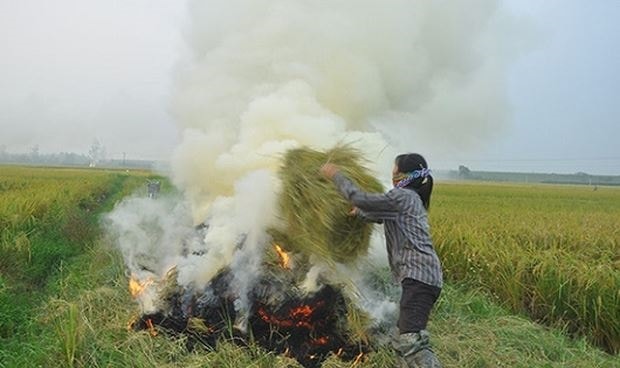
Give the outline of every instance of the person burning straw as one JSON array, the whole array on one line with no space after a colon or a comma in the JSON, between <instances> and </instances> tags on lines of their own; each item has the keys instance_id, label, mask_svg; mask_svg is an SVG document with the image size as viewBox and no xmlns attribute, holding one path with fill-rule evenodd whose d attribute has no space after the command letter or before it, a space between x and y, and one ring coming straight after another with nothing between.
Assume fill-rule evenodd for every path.
<instances>
[{"instance_id":1,"label":"person burning straw","mask_svg":"<svg viewBox=\"0 0 620 368\"><path fill-rule=\"evenodd\" d=\"M188 335L192 344L199 343L214 347L232 324L236 341L245 341L250 334L261 347L296 358L305 367L318 367L330 355L352 361L361 361L376 342L372 320L366 311L359 307L358 289L345 270L357 267L368 251L372 226L368 221L383 222L386 229L388 256L395 278L403 287L399 325L401 334L394 340L394 347L411 366L439 366L430 348L426 323L431 308L441 289L441 271L427 234L426 213L432 187L432 178L425 162L415 160L417 156L398 156L394 170L395 188L383 195L381 185L364 167L360 152L348 146L340 146L325 152L302 148L290 150L284 156L279 174L282 185L278 200L280 221L268 230L270 246L263 247L259 265L250 288L240 289L234 263L219 268L205 286L179 282L185 266L182 259L203 258L209 255L209 244L202 244L203 250L183 250L184 257L160 277L147 271L151 266L141 265L141 278L132 278L130 285L144 313L130 325L135 330L147 330L155 337L158 328ZM183 242L190 243L207 239L211 230L208 222L194 229L194 237ZM240 237L234 248L243 256L249 237ZM428 243L410 244L409 231L419 231L414 239L428 239ZM414 228L401 230L408 237L395 240L394 235L403 225Z\"/></svg>"}]
</instances>

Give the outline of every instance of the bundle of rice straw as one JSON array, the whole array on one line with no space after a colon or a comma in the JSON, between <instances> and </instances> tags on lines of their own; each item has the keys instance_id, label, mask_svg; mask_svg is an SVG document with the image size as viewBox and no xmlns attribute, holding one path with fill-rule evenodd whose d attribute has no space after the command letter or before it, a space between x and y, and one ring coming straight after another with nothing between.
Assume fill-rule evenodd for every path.
<instances>
[{"instance_id":1,"label":"bundle of rice straw","mask_svg":"<svg viewBox=\"0 0 620 368\"><path fill-rule=\"evenodd\" d=\"M309 255L316 255L329 262L350 263L367 253L372 227L358 218L347 215L353 206L341 196L334 184L320 175L319 170L323 164L329 162L337 165L341 171L363 190L370 192L382 192L382 186L362 165L363 161L360 152L348 146L340 146L323 153L305 148L288 151L284 158L284 163L280 173L283 186L280 201L280 208L286 227L277 232L287 249Z\"/></svg>"}]
</instances>

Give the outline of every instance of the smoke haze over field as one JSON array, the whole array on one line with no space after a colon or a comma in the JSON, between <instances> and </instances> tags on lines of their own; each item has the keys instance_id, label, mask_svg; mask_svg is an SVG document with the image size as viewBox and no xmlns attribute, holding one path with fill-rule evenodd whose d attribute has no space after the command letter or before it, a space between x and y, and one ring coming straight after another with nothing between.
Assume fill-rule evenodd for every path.
<instances>
[{"instance_id":1,"label":"smoke haze over field","mask_svg":"<svg viewBox=\"0 0 620 368\"><path fill-rule=\"evenodd\" d=\"M435 168L456 168L460 163L479 170L521 171L620 174L620 153L614 138L620 135L618 120L620 107L614 100L620 76L617 66L620 55L620 27L615 20L620 16L620 2L610 0L593 2L565 1L502 0L489 24L483 20L494 7L491 3L451 5L441 23L414 26L426 29L428 42L434 37L435 44L429 51L436 54L452 36L481 35L474 48L463 47L452 65L432 66L448 73L451 66L457 65L482 68L477 74L506 81L497 98L488 86L498 81L481 78L460 91L442 95L448 88L436 82L418 86L420 95L433 89L434 102L428 101L424 109L418 109L416 116L391 115L419 128L406 144L426 153ZM27 152L38 145L41 153L68 151L85 153L95 138L105 145L109 158L120 158L125 151L128 158L168 159L181 137L169 112L174 62L186 59L181 33L188 23L185 3L160 0L136 0L128 2L104 2L23 0L0 4L0 151ZM448 144L434 132L452 134L454 116L463 114L467 120L479 120L469 106L482 104L496 113L504 107L491 105L502 94L507 97L509 115L490 136L477 137L465 129L466 139ZM239 13L239 19L251 20L253 11L259 23L270 10L267 2L264 7L254 5ZM411 65L407 80L425 79L425 65ZM374 99L384 91L367 91L350 97ZM193 30L191 45L201 44L207 51L210 40L201 40ZM391 10L376 1L378 21ZM350 13L361 15L366 5L355 5ZM370 104L359 113L366 114L379 105ZM370 35L375 44L385 32ZM374 16L368 22L373 29L379 28ZM433 2L435 7L447 7L448 2ZM451 112L441 108L444 102L453 106ZM221 27L212 37L220 37L226 30ZM480 99L470 101L466 96L471 92ZM442 54L443 60L452 60L454 54ZM504 58L514 59L502 70ZM360 52L353 46L341 52ZM358 76L363 65L351 70ZM419 16L412 16L409 28ZM485 125L476 123L473 131ZM386 48L395 44L387 39ZM492 99L479 101L486 94ZM462 29L469 22L473 28ZM214 6L213 15L221 10ZM423 45L412 45L417 51ZM395 102L391 94L386 100ZM362 28L360 35L369 34ZM396 68L392 77L401 72ZM389 142L398 141L400 134ZM331 20L316 20L322 24ZM454 74L448 80L456 81ZM427 129L431 125L440 129Z\"/></svg>"}]
</instances>

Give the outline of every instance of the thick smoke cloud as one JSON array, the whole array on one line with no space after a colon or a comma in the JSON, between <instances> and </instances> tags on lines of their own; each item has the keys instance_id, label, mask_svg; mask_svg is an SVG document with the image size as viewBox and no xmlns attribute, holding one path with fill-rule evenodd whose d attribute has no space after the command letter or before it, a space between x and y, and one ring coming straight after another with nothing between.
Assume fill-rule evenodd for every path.
<instances>
[{"instance_id":1,"label":"thick smoke cloud","mask_svg":"<svg viewBox=\"0 0 620 368\"><path fill-rule=\"evenodd\" d=\"M340 142L355 142L368 156L378 174L389 173L394 154L399 151L423 151L471 144L502 123L506 109L501 67L509 53L502 42L510 27L496 25L510 23L508 18L499 14L497 1L485 0L464 3L390 0L386 1L245 1L192 1L189 5L191 20L186 35L191 54L181 63L173 106L184 137L173 159L174 182L188 195L196 224L208 217L235 223L236 218L225 219L229 211L213 206L224 198L246 195L234 189L239 180L255 170L277 171L281 155L288 149L303 145L322 150ZM248 188L255 197L274 194L275 184L263 193L254 188ZM482 58L488 54L496 55L496 60Z\"/></svg>"},{"instance_id":2,"label":"thick smoke cloud","mask_svg":"<svg viewBox=\"0 0 620 368\"><path fill-rule=\"evenodd\" d=\"M506 105L503 92L502 67L509 53L502 42L508 27L497 27L500 21L511 21L498 13L497 0L477 0L462 2L394 0L380 1L340 0L336 1L244 0L195 1L189 3L190 23L185 31L190 53L180 62L172 107L183 137L172 159L173 181L186 196L193 225L208 222L210 228L202 240L204 251L178 258L179 282L185 285L203 286L223 267L230 266L235 275L241 299L256 278L264 248L268 241L266 229L278 222L276 201L279 189L277 173L283 153L290 148L305 146L317 149L327 149L338 143L350 143L360 148L373 164L373 168L387 183L394 155L400 151L418 151L432 154L438 150L471 144L500 125L506 114ZM347 272L329 269L325 264L315 264L302 287L312 291L321 277L331 279ZM487 54L497 55L496 59L484 59ZM387 308L384 303L374 303L377 308ZM130 247L141 247L138 241Z\"/></svg>"},{"instance_id":3,"label":"thick smoke cloud","mask_svg":"<svg viewBox=\"0 0 620 368\"><path fill-rule=\"evenodd\" d=\"M381 131L399 150L424 150L432 146L447 147L472 143L502 122L505 109L501 72L504 50L502 35L494 25L498 22L497 1L483 0L464 3L440 1L241 1L195 1L190 3L191 23L187 37L193 55L183 64L173 105L181 128L185 130L185 137L175 156L174 162L176 183L187 191L196 207L196 217L204 216L207 204L218 195L230 195L235 180L252 170L260 168L276 169L279 156L285 149L300 145L325 148L342 140L353 131ZM494 49L495 60L484 58Z\"/></svg>"},{"instance_id":4,"label":"thick smoke cloud","mask_svg":"<svg viewBox=\"0 0 620 368\"><path fill-rule=\"evenodd\" d=\"M229 195L236 180L248 172L257 169L276 170L280 153L289 148L302 145L325 149L357 133L357 140L369 152L372 160L385 164L396 150L432 151L472 144L502 123L506 111L501 68L508 54L502 42L506 27L497 27L498 20L510 21L497 15L498 3L492 0L478 0L473 2L383 1L196 1L190 2L191 23L186 34L192 53L181 69L173 106L181 128L186 132L174 159L175 182L190 195L198 221L205 216L209 204L219 195ZM375 139L365 143L365 134L353 132L381 132L389 143ZM483 58L491 53L496 59ZM384 151L386 144L394 150Z\"/></svg>"}]
</instances>

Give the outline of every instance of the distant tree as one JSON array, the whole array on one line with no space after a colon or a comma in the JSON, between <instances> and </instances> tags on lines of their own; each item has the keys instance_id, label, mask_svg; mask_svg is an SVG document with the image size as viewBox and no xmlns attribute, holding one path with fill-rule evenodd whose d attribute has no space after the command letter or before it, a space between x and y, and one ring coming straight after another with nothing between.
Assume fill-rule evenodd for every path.
<instances>
[{"instance_id":1,"label":"distant tree","mask_svg":"<svg viewBox=\"0 0 620 368\"><path fill-rule=\"evenodd\" d=\"M40 151L39 146L38 144L31 147L30 158L30 160L31 162L35 162L39 160L40 156Z\"/></svg>"},{"instance_id":2,"label":"distant tree","mask_svg":"<svg viewBox=\"0 0 620 368\"><path fill-rule=\"evenodd\" d=\"M468 179L472 177L471 171L469 168L463 165L460 165L458 169L460 179L461 178Z\"/></svg>"},{"instance_id":3,"label":"distant tree","mask_svg":"<svg viewBox=\"0 0 620 368\"><path fill-rule=\"evenodd\" d=\"M574 175L579 179L577 180L583 183L592 184L592 177L588 174L584 172L578 172Z\"/></svg>"}]
</instances>

